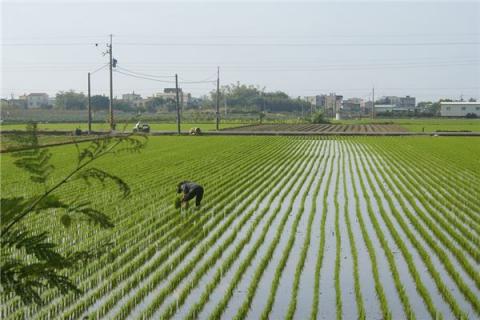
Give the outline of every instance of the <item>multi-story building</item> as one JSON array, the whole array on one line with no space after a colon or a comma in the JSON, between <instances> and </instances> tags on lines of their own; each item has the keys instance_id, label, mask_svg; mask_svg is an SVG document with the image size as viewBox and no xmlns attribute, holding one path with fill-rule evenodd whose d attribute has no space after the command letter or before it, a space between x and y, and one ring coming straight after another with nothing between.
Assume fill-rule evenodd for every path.
<instances>
[{"instance_id":1,"label":"multi-story building","mask_svg":"<svg viewBox=\"0 0 480 320\"><path fill-rule=\"evenodd\" d=\"M3 99L4 103L4 105L9 105L7 106L23 109L27 108L27 99L14 99L13 97L10 99Z\"/></svg>"},{"instance_id":2,"label":"multi-story building","mask_svg":"<svg viewBox=\"0 0 480 320\"><path fill-rule=\"evenodd\" d=\"M345 112L359 113L363 113L365 109L365 102L363 99L359 98L348 98L350 99L343 100L342 110Z\"/></svg>"},{"instance_id":3,"label":"multi-story building","mask_svg":"<svg viewBox=\"0 0 480 320\"><path fill-rule=\"evenodd\" d=\"M131 106L135 107L139 107L144 105L144 101L141 96L142 95L137 94L134 92L126 94L122 94L122 99L123 101L128 103Z\"/></svg>"},{"instance_id":4,"label":"multi-story building","mask_svg":"<svg viewBox=\"0 0 480 320\"><path fill-rule=\"evenodd\" d=\"M440 115L443 117L464 117L468 114L474 114L478 117L480 117L480 102L440 102Z\"/></svg>"},{"instance_id":5,"label":"multi-story building","mask_svg":"<svg viewBox=\"0 0 480 320\"><path fill-rule=\"evenodd\" d=\"M308 102L317 109L322 110L327 117L335 117L335 114L341 110L342 106L343 96L334 94L333 92L328 95L322 94L324 95L306 96L302 98Z\"/></svg>"},{"instance_id":6,"label":"multi-story building","mask_svg":"<svg viewBox=\"0 0 480 320\"><path fill-rule=\"evenodd\" d=\"M325 95L317 95L313 96L306 96L302 99L310 103L312 106L317 107L323 107L325 104Z\"/></svg>"},{"instance_id":7,"label":"multi-story building","mask_svg":"<svg viewBox=\"0 0 480 320\"><path fill-rule=\"evenodd\" d=\"M325 95L324 110L326 116L331 117L335 117L335 114L339 112L342 106L343 96L341 95L337 95L334 93L330 93L329 95Z\"/></svg>"},{"instance_id":8,"label":"multi-story building","mask_svg":"<svg viewBox=\"0 0 480 320\"><path fill-rule=\"evenodd\" d=\"M400 108L404 110L414 111L416 104L416 98L414 97L407 96L403 97L391 96L381 97L377 102L377 104L382 105L393 105L398 108Z\"/></svg>"},{"instance_id":9,"label":"multi-story building","mask_svg":"<svg viewBox=\"0 0 480 320\"><path fill-rule=\"evenodd\" d=\"M134 93L136 92L131 92L133 93L123 94L122 96L122 100L126 102L133 103L136 101L141 100L143 100L142 99L141 95L137 94Z\"/></svg>"},{"instance_id":10,"label":"multi-story building","mask_svg":"<svg viewBox=\"0 0 480 320\"><path fill-rule=\"evenodd\" d=\"M43 106L47 106L49 103L49 98L48 94L44 93L30 93L27 97L27 108L39 108Z\"/></svg>"},{"instance_id":11,"label":"multi-story building","mask_svg":"<svg viewBox=\"0 0 480 320\"><path fill-rule=\"evenodd\" d=\"M416 98L414 97L407 96L405 97L399 97L398 101L396 104L397 107L402 108L409 109L407 110L412 111L415 109L416 105Z\"/></svg>"}]
</instances>

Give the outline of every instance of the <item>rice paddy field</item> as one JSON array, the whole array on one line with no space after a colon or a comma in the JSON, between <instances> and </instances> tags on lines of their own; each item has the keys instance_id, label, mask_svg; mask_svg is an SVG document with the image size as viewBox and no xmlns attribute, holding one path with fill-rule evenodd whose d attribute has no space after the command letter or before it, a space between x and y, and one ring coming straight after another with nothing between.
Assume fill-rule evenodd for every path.
<instances>
[{"instance_id":1,"label":"rice paddy field","mask_svg":"<svg viewBox=\"0 0 480 320\"><path fill-rule=\"evenodd\" d=\"M444 118L415 118L397 119L377 118L377 119L347 120L333 121L333 123L346 125L351 124L392 124L397 125L411 132L436 132L461 131L480 132L480 119Z\"/></svg>"},{"instance_id":2,"label":"rice paddy field","mask_svg":"<svg viewBox=\"0 0 480 320\"><path fill-rule=\"evenodd\" d=\"M89 199L113 218L116 227L109 232L81 223L64 229L55 212L30 218L27 222L51 231L56 241L65 246L87 247L104 240L115 243L110 252L69 274L83 291L81 295L60 295L56 290L46 290L42 295L46 303L40 306L24 307L16 297L1 295L1 319L358 319L479 319L480 313L480 137L259 137L203 136L196 137L167 136L150 138L146 149L139 154L127 154L100 159L97 165L123 177L132 187L132 195L120 202L110 186L90 188L73 183L58 191L68 198ZM11 155L1 154L2 195L8 196L32 193L35 186L27 182L28 177L14 167ZM204 185L205 194L201 209L176 210L172 202L177 182L189 179ZM75 164L75 146L50 147L58 179Z\"/></svg>"},{"instance_id":3,"label":"rice paddy field","mask_svg":"<svg viewBox=\"0 0 480 320\"><path fill-rule=\"evenodd\" d=\"M273 123L262 126L264 129L270 127L271 131L285 130L284 126L294 131L298 131L298 128L307 128L307 131L311 131L322 132L329 131L376 132L403 132L407 131L414 132L468 131L473 132L480 132L480 119L426 118L400 119L389 119L380 118L376 119L346 120L337 121L333 120L330 126L324 124L322 128L308 129L309 124L285 124ZM74 123L38 123L39 130L50 131L72 131L79 128L85 131L88 127L86 122L78 122ZM193 127L199 127L204 131L210 131L216 129L214 121L206 123L200 123L188 122L182 123L181 127L182 131L187 131ZM167 123L158 123L147 121L151 127L151 131L177 131L177 124L173 122ZM246 130L255 123L250 118L250 123L243 123L239 120L231 122L226 122L222 121L220 125L220 129L232 129L238 127L248 126L238 130ZM26 123L4 123L0 125L0 131L13 130L25 130ZM92 130L97 131L109 131L109 123L92 123ZM126 128L126 131L130 132L136 123L129 123ZM117 129L122 130L125 124L119 122Z\"/></svg>"},{"instance_id":4,"label":"rice paddy field","mask_svg":"<svg viewBox=\"0 0 480 320\"><path fill-rule=\"evenodd\" d=\"M38 123L38 129L42 131L73 131L78 128L84 131L88 130L88 124L85 122L80 122L76 123ZM181 123L181 131L188 131L193 127L200 127L202 130L207 131L215 130L216 126L214 122L208 123ZM146 121L150 126L152 131L177 131L177 123L153 123ZM23 123L9 123L0 125L0 131L15 130L25 130L27 124ZM108 123L92 123L92 131L109 131L110 128ZM117 123L117 130L122 131L131 132L136 122L134 123L128 123L126 126L125 123ZM220 128L229 128L243 125L240 123L222 123Z\"/></svg>"},{"instance_id":5,"label":"rice paddy field","mask_svg":"<svg viewBox=\"0 0 480 320\"><path fill-rule=\"evenodd\" d=\"M254 133L265 132L279 132L288 133L297 132L325 134L355 133L353 134L362 133L400 133L409 131L399 125L391 124L257 124L255 125L249 125L238 127L231 127L223 130L228 132L232 131L239 132L250 132Z\"/></svg>"}]
</instances>

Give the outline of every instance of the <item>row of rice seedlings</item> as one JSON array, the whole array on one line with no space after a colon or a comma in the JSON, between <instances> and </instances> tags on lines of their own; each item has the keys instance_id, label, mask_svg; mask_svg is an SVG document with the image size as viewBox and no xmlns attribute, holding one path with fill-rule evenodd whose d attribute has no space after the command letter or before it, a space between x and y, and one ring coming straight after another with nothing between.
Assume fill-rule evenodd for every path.
<instances>
[{"instance_id":1,"label":"row of rice seedlings","mask_svg":"<svg viewBox=\"0 0 480 320\"><path fill-rule=\"evenodd\" d=\"M468 317L466 313L462 310L451 293L449 288L444 283L441 276L436 269L428 253L416 238L410 229L410 224L407 224L402 215L396 208L388 192L391 192L395 197L405 215L412 216L401 195L402 191L398 192L397 189L397 185L393 185L390 181L386 179L387 175L392 175L392 173L384 172L382 167L379 163L374 162L390 191L387 191L383 185L379 184L390 206L397 223L400 225L403 231L417 251L427 267L430 274L434 280L440 293L449 305L454 315L460 319L467 319ZM445 257L440 257L441 262ZM427 304L429 310L432 308ZM374 176L378 174L374 171ZM431 246L429 242L426 243ZM416 282L418 289L418 282ZM418 279L414 277L416 281Z\"/></svg>"},{"instance_id":2,"label":"row of rice seedlings","mask_svg":"<svg viewBox=\"0 0 480 320\"><path fill-rule=\"evenodd\" d=\"M479 286L479 274L471 265L460 250L455 250L451 242L449 242L445 235L438 230L433 222L424 218L424 214L413 202L410 195L406 195L405 197L411 204L418 216L423 219L428 227L433 233L449 250L456 257L458 262L472 279L478 288ZM478 298L465 283L460 275L456 270L441 247L435 242L429 234L421 234L427 242L432 242L432 244L429 243L442 261L450 274L457 284L460 290L471 303L476 311L479 312L480 303ZM406 190L397 182L397 186L403 193ZM415 221L414 226L417 227L418 221ZM421 224L417 228L422 229ZM415 219L414 215L412 218Z\"/></svg>"},{"instance_id":3,"label":"row of rice seedlings","mask_svg":"<svg viewBox=\"0 0 480 320\"><path fill-rule=\"evenodd\" d=\"M183 257L187 255L191 250L200 240L205 238L201 235L194 237L191 243L187 245L187 247L183 248L173 262L163 268L162 267L163 272L156 272L152 278L147 286L140 289L136 293L130 300L127 304L123 305L118 313L118 314L123 316L127 316L133 308L135 306L142 301L149 291L153 289L164 277L170 273L177 264L181 263ZM215 218L211 224L211 225L215 226L222 220L225 218L225 212L228 212L230 216L230 210L224 210L223 214L219 213L213 218ZM230 223L238 216L238 212L237 214L233 215L229 222ZM245 187L246 191L245 190L244 194L248 194L251 190ZM235 197L231 191L229 190L226 191L233 197ZM161 256L157 259L159 263L162 262ZM156 264L152 266L154 272L157 266L156 267ZM229 209L235 206L230 204ZM234 187L239 187L239 185L232 184L236 186ZM230 199L231 203L234 199ZM197 225L201 225L201 223L197 223ZM225 229L225 225L221 228ZM257 188L257 185L253 186Z\"/></svg>"},{"instance_id":4,"label":"row of rice seedlings","mask_svg":"<svg viewBox=\"0 0 480 320\"><path fill-rule=\"evenodd\" d=\"M380 242L380 244L386 256L394 283L400 298L405 314L408 319L415 319L415 315L411 307L408 296L402 283L399 275L393 254L389 247L384 234L373 209L371 199L368 195L369 193L360 169L362 167L368 183L378 206L381 212L383 209L382 201L375 188L367 172L363 163L363 159L359 158L362 162L360 167L357 158L357 154L354 150L354 162L357 169L360 184L367 206L367 210L370 220Z\"/></svg>"},{"instance_id":5,"label":"row of rice seedlings","mask_svg":"<svg viewBox=\"0 0 480 320\"><path fill-rule=\"evenodd\" d=\"M186 222L178 221L177 226L180 225L185 227L185 233L183 230L179 233L174 231L169 232L165 237L163 237L163 241L165 243L166 247L162 249L162 254L154 261L163 261L159 258L167 258L177 249L174 244L180 245L183 241L187 241L190 239L190 235L186 232L194 232L198 231L198 226L193 225L188 223L188 221L194 222L193 218L185 219ZM147 251L156 251L159 244L153 244L152 247L148 248ZM114 273L113 279L120 279L117 281L121 281L124 277L116 277ZM108 291L112 290L112 286L106 285L106 290ZM151 269L155 269L155 267L152 263L147 266ZM168 241L174 239L175 239L176 243L168 243ZM121 269L122 274L129 274L124 272L129 270ZM203 222L210 216L205 215ZM137 274L139 273L135 273L135 279L138 279ZM130 281L131 276L127 277ZM130 266L129 269L135 269ZM122 290L125 290L125 287L122 287ZM134 262L138 263L138 259ZM159 236L162 236L160 233Z\"/></svg>"},{"instance_id":6,"label":"row of rice seedlings","mask_svg":"<svg viewBox=\"0 0 480 320\"><path fill-rule=\"evenodd\" d=\"M378 199L376 199L379 206L380 213L397 246L401 252L416 286L417 291L423 299L432 318L437 318L441 316L435 307L432 299L420 276L414 263L413 258L409 250L406 246L388 215L386 213L382 203L377 195ZM378 179L375 172L372 173L385 198L389 205L390 210L396 210L393 201L388 195L387 191L383 188L381 183ZM370 185L373 185L369 175L367 175Z\"/></svg>"},{"instance_id":7,"label":"row of rice seedlings","mask_svg":"<svg viewBox=\"0 0 480 320\"><path fill-rule=\"evenodd\" d=\"M108 287L111 287L112 283L112 278L107 276L108 280ZM136 267L134 267L128 272L122 273L125 275L128 277L128 276L132 271L136 269ZM128 253L133 252L131 253L135 253L139 251L140 250L136 250L133 248L129 248L131 249ZM175 224L171 225L167 225L167 227L171 227L179 224L174 221L172 222ZM138 261L138 264L136 265L141 265L145 260L141 261ZM178 212L176 212L171 216L178 216ZM142 236L138 239L145 239L143 235L139 235ZM146 239L148 242L152 241L151 239L148 238ZM155 251L155 248L153 248L153 251ZM149 255L151 256L153 253ZM129 257L130 259L132 258L130 257ZM126 264L122 265L125 266L125 265Z\"/></svg>"},{"instance_id":8,"label":"row of rice seedlings","mask_svg":"<svg viewBox=\"0 0 480 320\"><path fill-rule=\"evenodd\" d=\"M149 274L157 269L159 265L155 263L147 267L149 268L140 276L135 275L135 278L130 277L129 282L126 287L122 288L121 292L117 292L114 297L111 297L108 304L112 305L112 300L115 301L121 298L125 293L127 291L134 287ZM241 171L237 172L233 171L233 176L227 175L225 177L230 183L230 187L232 187L231 182L232 178L240 176ZM242 179L236 183L247 181L256 175L252 171L249 175L243 175ZM232 202L234 196L230 189L226 189L225 192L231 196L231 197L225 201L228 203ZM103 316L110 308L106 308L102 307L103 310L101 310L99 316ZM182 241L178 241L173 244L171 242L169 246L171 249L172 245L176 247L183 242ZM156 260L160 262L165 261L165 256L159 256ZM264 157L262 158L258 158L257 162L267 160L269 159ZM246 162L247 167L252 164L250 162ZM239 166L242 171L244 166ZM199 222L196 223L197 229L199 225ZM223 185L220 189L220 190L224 189ZM185 225L189 226L189 222ZM178 232L176 229L174 234ZM218 209L217 212L221 212Z\"/></svg>"},{"instance_id":9,"label":"row of rice seedlings","mask_svg":"<svg viewBox=\"0 0 480 320\"><path fill-rule=\"evenodd\" d=\"M409 191L422 205L431 217L431 223L435 222L447 232L462 248L464 250L474 258L477 263L480 262L480 251L469 243L462 235L466 236L478 244L478 238L472 234L469 230L466 230L462 224L458 222L458 219L451 217L449 213L445 211L443 207L439 206L436 202L426 198L421 189L419 192L419 186L407 172L406 173L402 166L398 166L393 169L400 181ZM435 193L432 187L425 183L424 186L429 193ZM453 225L464 234L460 234L450 226ZM392 154L391 156L395 161L399 161L399 159ZM447 222L443 219L445 218L449 221ZM425 182L426 178L421 180ZM438 214L435 209L439 211ZM420 171L418 174L422 174Z\"/></svg>"},{"instance_id":10,"label":"row of rice seedlings","mask_svg":"<svg viewBox=\"0 0 480 320\"><path fill-rule=\"evenodd\" d=\"M388 262L395 286L399 295L405 314L408 319L416 319L415 315L413 311L407 294L400 278L392 251L389 248L385 236L373 210L370 197L366 195L369 194L368 190L361 172L358 173L360 183L367 205L367 211L375 231L377 235ZM386 215L381 198L376 189L374 184L365 168L365 163L360 155L357 156L357 152L355 148L351 148L352 152L353 152L355 161L354 161L358 171L360 171L360 167L361 167L375 199L379 210L382 216L385 217ZM390 233L398 248L399 247L398 238L393 235L393 230L389 228ZM357 158L361 159L359 164ZM387 223L386 223L387 227L391 226Z\"/></svg>"},{"instance_id":11,"label":"row of rice seedlings","mask_svg":"<svg viewBox=\"0 0 480 320\"><path fill-rule=\"evenodd\" d=\"M429 157L423 156L424 160L428 160L436 169L437 165L442 171L442 167L448 171L447 174L453 178L456 183L458 182L458 188L464 188L468 186L470 194L476 194L480 193L480 186L478 185L478 181L480 178L479 174L474 172L469 166L462 163L457 162L458 159L453 159L449 158L447 154L442 153L438 153L434 145L427 144L423 144L421 147L423 151L422 154L427 155ZM456 147L454 141L449 144L454 148Z\"/></svg>"},{"instance_id":12,"label":"row of rice seedlings","mask_svg":"<svg viewBox=\"0 0 480 320\"><path fill-rule=\"evenodd\" d=\"M311 236L312 226L314 218L317 208L317 198L326 172L327 166L326 160L322 171L320 175L320 179L317 183L312 195L311 208L307 224L307 230L305 239L302 248L300 255L300 258L297 264L295 272L295 276L292 290L291 295L290 303L287 312L286 319L293 319L294 317L297 304L297 297L299 289L300 278L302 273L311 241Z\"/></svg>"},{"instance_id":13,"label":"row of rice seedlings","mask_svg":"<svg viewBox=\"0 0 480 320\"><path fill-rule=\"evenodd\" d=\"M411 169L409 165L413 159L408 155L403 154L400 156L396 151L390 151L390 156L398 161L402 161L404 165L397 168L403 173L399 177L405 185L405 178L409 183L409 189L420 190L416 193L416 197L427 202L427 206L432 206L443 214L439 215L436 215L435 220L439 220L443 222L443 216L451 224L461 232L460 236L464 235L476 245L480 243L478 236L480 233L480 226L470 219L470 217L461 210L455 209L448 206L443 206L438 203L441 202L445 202L437 195L444 192L448 193L452 193L454 190L447 187L439 188L438 181L434 181L428 172L428 170L423 169ZM431 198L437 199L439 201L431 201L427 200L422 191L412 178L412 174L422 176L422 185L428 192ZM464 223L474 230L478 234L474 234L461 223L458 220ZM448 211L444 209L447 208L454 211L455 215ZM383 151L382 145L376 148L379 148ZM409 171L414 171L414 173L409 173ZM404 166L408 166L408 170ZM447 191L442 190L445 188ZM478 253L476 259L478 259Z\"/></svg>"},{"instance_id":14,"label":"row of rice seedlings","mask_svg":"<svg viewBox=\"0 0 480 320\"><path fill-rule=\"evenodd\" d=\"M381 284L377 264L377 260L373 245L371 240L366 229L365 223L362 216L360 205L360 201L356 184L355 180L355 176L358 171L353 171L352 161L349 161L349 169L351 173L351 182L354 194L356 216L358 220L363 238L370 258L372 269L372 274L374 279L375 285L375 289L380 306L383 318L388 319L392 318L391 314L385 294L383 287Z\"/></svg>"},{"instance_id":15,"label":"row of rice seedlings","mask_svg":"<svg viewBox=\"0 0 480 320\"><path fill-rule=\"evenodd\" d=\"M473 267L462 252L456 249L446 236L439 230L434 222L426 217L424 212L417 205L413 196L407 192L404 186L398 182L397 174L395 174L391 177L396 181L396 186L415 211L416 215L410 214L407 210L407 215L414 226L420 233L425 240L435 252L445 266L448 272L453 278L464 295L472 304L477 312L480 312L480 302L478 298L465 283L461 276L452 264L445 252L438 244L432 236L424 229L423 225L419 222L417 217L423 220L426 225L435 236L457 259L460 265L467 273L471 277L478 288L480 287L480 277L478 272L475 267Z\"/></svg>"},{"instance_id":16,"label":"row of rice seedlings","mask_svg":"<svg viewBox=\"0 0 480 320\"><path fill-rule=\"evenodd\" d=\"M291 227L289 239L282 253L282 255L275 271L267 303L260 317L262 319L268 319L274 303L278 287L280 283L281 276L291 252L296 236L296 231L301 218L305 211L305 206L304 206L306 199L315 179L318 175L323 158L323 154L319 159L319 163L314 174L307 183L307 187L300 201L300 207ZM247 314L250 307L253 296L252 294L251 299L247 299L239 310L234 319L244 319ZM276 246L271 245L272 250L268 252L264 258L269 257L265 266L267 266L276 247ZM258 281L252 281L249 291L255 292L258 285ZM293 206L293 201L287 209L288 212L292 212ZM281 233L278 233L278 240L280 239ZM261 278L261 274L263 274L264 270L260 274L259 279Z\"/></svg>"},{"instance_id":17,"label":"row of rice seedlings","mask_svg":"<svg viewBox=\"0 0 480 320\"><path fill-rule=\"evenodd\" d=\"M250 305L256 292L256 289L265 271L271 260L274 251L280 241L281 233L289 219L295 201L301 190L305 187L304 184L308 177L313 174L314 167L318 167L318 161L323 159L323 155L317 159L319 151L325 149L325 144L323 144L316 149L315 153L311 154L310 152L306 151L310 158L313 156L313 160L310 160L306 172L309 173L305 175L301 174L305 171L305 165L301 173L300 178L286 188L278 203L277 207L270 214L272 215L268 225L271 225L274 218L278 220L272 238L269 242L264 244L264 240L267 232L266 227L262 230L262 234L247 258L240 267L241 270L248 268L254 261L257 268L251 270L252 275L246 280L253 279L248 285L246 289L248 293L245 300L239 307L237 311L236 317L244 317L249 310ZM212 318L218 317L230 301L225 299L214 309ZM233 288L239 284L243 275L243 271L241 277L235 278L234 283L230 286L233 293ZM282 216L277 219L283 206L286 207L285 211ZM287 196L291 196L288 204L283 204ZM259 261L254 260L259 251L263 254L257 257Z\"/></svg>"},{"instance_id":18,"label":"row of rice seedlings","mask_svg":"<svg viewBox=\"0 0 480 320\"><path fill-rule=\"evenodd\" d=\"M346 170L345 171L346 156L344 155L342 163L343 190L344 195L344 214L350 246L350 250L353 262L353 271L354 285L355 297L357 309L357 318L362 320L366 318L366 313L363 299L360 287L360 282L358 262L358 255L355 242L354 236L352 230L352 226L350 221L349 206L349 200L347 187ZM342 142L342 152L345 153L345 146ZM350 161L350 158L347 159Z\"/></svg>"},{"instance_id":19,"label":"row of rice seedlings","mask_svg":"<svg viewBox=\"0 0 480 320\"><path fill-rule=\"evenodd\" d=\"M233 210L233 205L232 208ZM261 179L260 178L260 180L261 180ZM247 191L248 193L248 190Z\"/></svg>"},{"instance_id":20,"label":"row of rice seedlings","mask_svg":"<svg viewBox=\"0 0 480 320\"><path fill-rule=\"evenodd\" d=\"M342 320L342 302L340 282L340 273L341 251L341 239L339 223L340 209L338 198L340 177L340 169L337 169L337 173L335 187L334 195L335 217L335 227L336 249L335 266L334 273L334 277L336 297L336 320ZM343 154L340 154L339 162L343 163Z\"/></svg>"},{"instance_id":21,"label":"row of rice seedlings","mask_svg":"<svg viewBox=\"0 0 480 320\"><path fill-rule=\"evenodd\" d=\"M451 165L448 161L433 161L430 153L426 153L422 149L422 153L427 154L428 157L419 156L418 152L402 149L402 155L408 156L403 160L408 160L411 165L407 167L412 170L422 167L422 171L424 171L424 175L428 176L435 181L436 189L439 192L449 201L445 201L445 204L453 210L453 205L456 205L459 209L470 208L469 213L474 215L478 223L478 218L480 211L480 204L476 195L480 194L480 190L474 180L470 185L466 185L466 180L472 177L462 176L464 170L459 170L459 168ZM443 190L444 187L449 187L449 189L455 191L452 193ZM435 168L435 174L430 174L431 168ZM396 151L396 149L390 147L388 152ZM458 200L463 198L463 202Z\"/></svg>"},{"instance_id":22,"label":"row of rice seedlings","mask_svg":"<svg viewBox=\"0 0 480 320\"><path fill-rule=\"evenodd\" d=\"M410 147L412 149L421 147L421 156L435 164L435 168L437 165L444 166L454 169L450 172L454 172L458 171L458 177L463 180L468 180L472 182L471 186L475 188L480 192L479 186L476 182L480 177L480 173L467 166L461 160L464 158L452 158L446 153L439 151L435 143L421 143L421 141L415 139L410 141ZM457 152L462 151L456 148L457 142L459 140L465 140L461 138L446 137L441 140L450 140L441 142L446 144ZM473 138L468 142L477 141L478 138ZM428 141L430 139L423 139Z\"/></svg>"},{"instance_id":23,"label":"row of rice seedlings","mask_svg":"<svg viewBox=\"0 0 480 320\"><path fill-rule=\"evenodd\" d=\"M235 239L238 232L247 220L248 220L254 212L253 210L248 214L243 214L244 216L234 231L210 257L199 269L200 269L196 274L193 281L187 287L190 291L196 284L207 270L213 265L218 258L220 258L224 251ZM178 280L172 279L174 286L169 285L157 295L154 301L144 312L144 317L151 317L158 307L162 304L164 299L168 296L171 291L174 290L183 278L192 271L202 257L204 257L206 252L200 251L196 257L190 261L188 265L184 269L185 271L178 274ZM237 208L240 213L244 212L249 204L248 200L243 207ZM166 312L173 312L177 307L177 303L176 301L174 307ZM265 185L256 187L256 189L262 189L269 190L270 188L265 188ZM258 183L262 182L262 177L258 176ZM205 250L208 250L210 246L205 246ZM215 241L218 239L212 239Z\"/></svg>"},{"instance_id":24,"label":"row of rice seedlings","mask_svg":"<svg viewBox=\"0 0 480 320\"><path fill-rule=\"evenodd\" d=\"M465 190L462 188L464 181L458 178L455 171L450 171L442 166L438 165L435 168L435 174L430 173L430 162L420 161L414 152L402 152L400 155L405 164L412 164L404 167L410 171L420 172L427 179L432 181L431 184L435 191L432 196L437 196L442 205L452 211L456 212L456 216L464 221L466 216L475 222L477 234L478 234L478 227L480 223L480 218L479 214L480 210L479 196L480 192L471 192L474 190ZM384 152L400 154L395 150L389 150ZM386 149L385 144L382 149ZM439 195L443 197L438 197Z\"/></svg>"},{"instance_id":25,"label":"row of rice seedlings","mask_svg":"<svg viewBox=\"0 0 480 320\"><path fill-rule=\"evenodd\" d=\"M252 225L247 232L246 235L242 241L238 243L235 249L227 258L223 260L223 263L217 270L211 281L206 285L206 289L202 293L198 302L190 308L189 312L185 319L194 319L201 311L208 300L210 295L216 287L217 287L223 276L230 268L240 254L244 247L250 240L256 228L270 208L273 201L279 194L282 190L282 188L278 187L269 195L268 204L264 208L257 219L255 219ZM295 174L298 178L298 174L297 170L301 163L301 161L297 161L295 167L293 167L286 177L285 182L290 181L290 185L293 185L294 181L292 174ZM259 196L260 199L266 197L271 190L264 190ZM265 226L269 226L275 216L273 214ZM257 211L260 203L259 200L253 211ZM280 176L275 181L276 186L281 181ZM178 302L183 303L183 299Z\"/></svg>"},{"instance_id":26,"label":"row of rice seedlings","mask_svg":"<svg viewBox=\"0 0 480 320\"><path fill-rule=\"evenodd\" d=\"M178 215L178 211L176 215L177 217ZM138 251L142 251L142 249L141 249ZM141 237L140 239L142 239ZM148 239L147 238L147 240L148 240ZM127 272L127 274L128 274L128 273Z\"/></svg>"},{"instance_id":27,"label":"row of rice seedlings","mask_svg":"<svg viewBox=\"0 0 480 320\"><path fill-rule=\"evenodd\" d=\"M160 315L160 318L168 318L173 316L178 309L178 307L182 305L193 287L197 285L201 278L215 263L211 258L210 262L205 263L196 274L194 278L189 284L185 286L183 290L179 293L178 298L167 307L165 312ZM222 243L222 247L217 249L216 253L213 255L220 257L223 252L224 252L226 247L234 240L237 235L237 232L242 228L244 224L250 217L258 208L260 201L258 201L255 207L235 229L234 232L225 243ZM242 247L248 242L253 232L254 228L251 228L249 234L250 236L245 237L239 244L232 254L227 258L229 264L233 263L236 256L237 258L240 251ZM268 194L268 188L263 194L258 198L261 199ZM225 266L225 259L222 266L221 271L223 273L227 266ZM256 219L254 225L257 226L261 219ZM277 179L276 184L278 183L280 179Z\"/></svg>"},{"instance_id":28,"label":"row of rice seedlings","mask_svg":"<svg viewBox=\"0 0 480 320\"><path fill-rule=\"evenodd\" d=\"M86 274L87 272L90 268L90 266L86 267L82 269L82 274ZM96 276L95 278L101 278L97 276ZM93 284L89 283L90 287L91 287L91 285ZM50 300L52 299L50 296L50 299L48 299L48 296L47 299ZM49 305L52 306L52 303ZM118 243L118 239L116 242ZM124 233L121 234L124 235ZM160 176L159 178L161 178ZM132 252L134 252L133 250ZM50 313L51 315L51 312Z\"/></svg>"},{"instance_id":29,"label":"row of rice seedlings","mask_svg":"<svg viewBox=\"0 0 480 320\"><path fill-rule=\"evenodd\" d=\"M259 283L262 276L270 262L274 252L278 245L287 221L293 209L293 204L303 187L309 175L304 175L297 188L293 193L286 210L275 232L274 236L261 259L258 266L254 271L253 278L247 290L248 293L246 298L239 308L235 317L237 319L243 319L247 314ZM272 286L277 288L282 269L288 257L289 249L293 243L291 235L284 252L281 257L278 267L273 278ZM267 303L268 312L264 311L261 316L261 317L265 318L270 310L276 290L271 289ZM295 230L298 225L299 219L297 215L292 225L293 230ZM312 173L313 166L307 171ZM304 203L300 201L302 208ZM304 191L306 196L308 191ZM309 180L312 181L313 177ZM292 231L294 236L294 231Z\"/></svg>"},{"instance_id":30,"label":"row of rice seedlings","mask_svg":"<svg viewBox=\"0 0 480 320\"><path fill-rule=\"evenodd\" d=\"M282 192L278 206L273 210L272 214L267 223L262 230L260 237L255 243L246 258L241 263L228 287L222 300L218 302L214 310L210 316L211 319L221 319L222 314L230 299L236 286L241 279L246 269L249 267L252 260L257 253L258 249L263 242L269 229L269 226L280 210L283 202L291 190L290 189L293 184L298 181L292 181L289 186L282 190ZM298 194L307 176L302 174L306 171L308 172L313 165L312 163L304 165L302 169L298 171L298 176L302 177L298 187L293 191L293 195L291 200L289 206L293 203L294 199ZM283 229L288 218L288 212L281 219L278 227L276 236L272 243L272 244L278 241L278 235ZM261 275L259 270L264 270L268 261L264 259L257 269L258 272L254 275L253 282L258 281ZM247 299L252 297L256 293L249 290L247 294Z\"/></svg>"},{"instance_id":31,"label":"row of rice seedlings","mask_svg":"<svg viewBox=\"0 0 480 320\"><path fill-rule=\"evenodd\" d=\"M333 173L333 169L330 169L329 173L327 178L326 185L323 196L322 211L321 224L320 226L321 232L319 248L317 255L316 263L315 268L314 293L310 318L313 319L317 319L319 299L319 293L320 281L321 269L323 262L325 246L326 218L328 205L327 201L329 192L329 188L331 181ZM330 168L332 168L334 162L335 156L332 156Z\"/></svg>"}]
</instances>

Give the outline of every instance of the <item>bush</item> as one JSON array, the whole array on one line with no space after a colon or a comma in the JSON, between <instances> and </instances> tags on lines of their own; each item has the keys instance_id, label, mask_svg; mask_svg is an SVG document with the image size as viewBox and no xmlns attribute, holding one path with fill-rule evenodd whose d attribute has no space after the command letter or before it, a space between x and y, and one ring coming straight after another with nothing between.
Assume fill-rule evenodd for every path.
<instances>
[{"instance_id":1,"label":"bush","mask_svg":"<svg viewBox=\"0 0 480 320\"><path fill-rule=\"evenodd\" d=\"M315 124L321 124L330 123L329 121L324 118L324 114L321 112L317 112L314 114L313 115L311 119L311 122Z\"/></svg>"},{"instance_id":2,"label":"bush","mask_svg":"<svg viewBox=\"0 0 480 320\"><path fill-rule=\"evenodd\" d=\"M469 113L464 116L468 119L474 119L478 117L475 113Z\"/></svg>"}]
</instances>

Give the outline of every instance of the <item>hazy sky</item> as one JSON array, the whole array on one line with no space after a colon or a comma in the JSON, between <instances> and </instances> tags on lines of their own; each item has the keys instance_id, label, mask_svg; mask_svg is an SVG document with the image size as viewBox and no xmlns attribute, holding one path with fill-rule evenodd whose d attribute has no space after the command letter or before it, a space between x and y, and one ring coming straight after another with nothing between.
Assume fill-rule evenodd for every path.
<instances>
[{"instance_id":1,"label":"hazy sky","mask_svg":"<svg viewBox=\"0 0 480 320\"><path fill-rule=\"evenodd\" d=\"M173 75L177 72L182 82L215 78L216 66L220 66L222 84L239 82L264 86L269 90L282 90L295 97L333 92L349 97L368 98L374 85L376 95L410 95L423 99L480 97L480 2L313 2L142 2L138 1L120 2L48 2L2 2L1 47L2 72L1 97L31 92L46 92L52 95L59 90L73 89L87 92L87 73L107 63L107 58L102 56L109 34L113 34L113 51L120 67L141 74L160 76L157 81L136 78L114 72L114 94L119 96L123 93L134 91L146 96L172 86ZM92 75L92 94L108 94L108 71L104 69ZM184 90L198 96L214 89L214 83L181 83Z\"/></svg>"}]
</instances>

